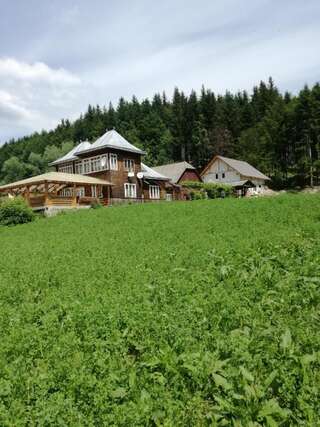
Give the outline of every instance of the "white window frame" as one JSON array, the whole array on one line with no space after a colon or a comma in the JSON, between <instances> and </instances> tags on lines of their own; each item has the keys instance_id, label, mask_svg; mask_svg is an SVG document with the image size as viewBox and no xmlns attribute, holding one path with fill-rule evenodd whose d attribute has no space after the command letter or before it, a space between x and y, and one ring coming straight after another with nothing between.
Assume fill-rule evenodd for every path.
<instances>
[{"instance_id":1,"label":"white window frame","mask_svg":"<svg viewBox=\"0 0 320 427\"><path fill-rule=\"evenodd\" d=\"M134 160L132 159L124 159L124 169L129 172L134 172Z\"/></svg>"},{"instance_id":2,"label":"white window frame","mask_svg":"<svg viewBox=\"0 0 320 427\"><path fill-rule=\"evenodd\" d=\"M118 170L118 163L117 154L113 153L110 153L109 156L109 164L110 170Z\"/></svg>"},{"instance_id":3,"label":"white window frame","mask_svg":"<svg viewBox=\"0 0 320 427\"><path fill-rule=\"evenodd\" d=\"M80 159L80 161L75 162L75 173L78 174L83 174L83 163Z\"/></svg>"},{"instance_id":4,"label":"white window frame","mask_svg":"<svg viewBox=\"0 0 320 427\"><path fill-rule=\"evenodd\" d=\"M149 185L149 198L152 199L160 199L160 187L157 185Z\"/></svg>"},{"instance_id":5,"label":"white window frame","mask_svg":"<svg viewBox=\"0 0 320 427\"><path fill-rule=\"evenodd\" d=\"M73 167L72 163L68 164L67 164L59 166L59 172L64 173L68 173L73 174Z\"/></svg>"},{"instance_id":6,"label":"white window frame","mask_svg":"<svg viewBox=\"0 0 320 427\"><path fill-rule=\"evenodd\" d=\"M97 187L96 185L92 185L91 188L91 197L96 198L97 198Z\"/></svg>"},{"instance_id":7,"label":"white window frame","mask_svg":"<svg viewBox=\"0 0 320 427\"><path fill-rule=\"evenodd\" d=\"M75 163L75 167L76 173L83 174L88 174L93 172L97 172L110 169L109 168L108 157L107 153L102 155L90 157L80 160ZM103 167L102 165L102 160L105 159L105 163Z\"/></svg>"},{"instance_id":8,"label":"white window frame","mask_svg":"<svg viewBox=\"0 0 320 427\"><path fill-rule=\"evenodd\" d=\"M65 187L67 188L62 189L59 193L60 196L65 197L73 197L73 188L69 187Z\"/></svg>"},{"instance_id":9,"label":"white window frame","mask_svg":"<svg viewBox=\"0 0 320 427\"><path fill-rule=\"evenodd\" d=\"M85 197L85 189L84 187L80 187L78 188L77 188L76 192L78 197Z\"/></svg>"},{"instance_id":10,"label":"white window frame","mask_svg":"<svg viewBox=\"0 0 320 427\"><path fill-rule=\"evenodd\" d=\"M124 186L124 190L125 198L135 198L137 197L136 184L129 183L125 183Z\"/></svg>"},{"instance_id":11,"label":"white window frame","mask_svg":"<svg viewBox=\"0 0 320 427\"><path fill-rule=\"evenodd\" d=\"M90 158L87 158L83 160L83 174L86 174L91 172L91 163Z\"/></svg>"}]
</instances>

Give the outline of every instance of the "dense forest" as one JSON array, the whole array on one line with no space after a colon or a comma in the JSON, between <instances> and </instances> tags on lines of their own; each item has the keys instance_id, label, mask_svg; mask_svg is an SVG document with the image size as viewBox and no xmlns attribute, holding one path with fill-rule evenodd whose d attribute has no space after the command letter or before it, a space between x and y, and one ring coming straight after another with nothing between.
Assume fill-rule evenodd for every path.
<instances>
[{"instance_id":1,"label":"dense forest","mask_svg":"<svg viewBox=\"0 0 320 427\"><path fill-rule=\"evenodd\" d=\"M188 95L176 88L171 99L167 98L166 94L155 94L151 100L147 99L140 101L134 96L130 102L121 97L115 109L111 104L107 107L93 106L89 105L87 112L72 123L64 118L54 130L37 133L16 140L12 140L0 147L0 182L4 183L41 173L48 170L48 163L67 152L82 139L92 141L103 134L106 130L114 128L132 143L146 151L145 162L151 166L185 159L201 170L215 153L247 161L271 177L275 188L320 184L320 85L316 84L311 88L305 86L297 96L289 93L281 94L270 77L267 83L263 82L254 87L251 95L245 91L234 94L228 92L223 95L218 95L203 87L200 94L193 91Z\"/></svg>"}]
</instances>

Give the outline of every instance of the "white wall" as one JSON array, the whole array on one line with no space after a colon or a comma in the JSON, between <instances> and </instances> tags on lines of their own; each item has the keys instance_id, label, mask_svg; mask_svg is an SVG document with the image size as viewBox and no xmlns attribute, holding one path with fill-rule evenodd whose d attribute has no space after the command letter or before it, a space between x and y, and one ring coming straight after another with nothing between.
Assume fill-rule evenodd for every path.
<instances>
[{"instance_id":1,"label":"white wall","mask_svg":"<svg viewBox=\"0 0 320 427\"><path fill-rule=\"evenodd\" d=\"M248 193L251 194L261 193L267 189L267 187L265 184L265 180L262 179L252 178L242 175L228 165L221 159L216 159L214 163L210 167L202 177L203 181L207 183L211 182L216 183L218 182L228 184L239 181L248 180L255 184L256 188L249 189ZM224 172L224 178L221 176Z\"/></svg>"},{"instance_id":2,"label":"white wall","mask_svg":"<svg viewBox=\"0 0 320 427\"><path fill-rule=\"evenodd\" d=\"M227 184L233 182L240 181L241 179L240 174L226 164L226 163L219 159L216 159L214 163L211 166L206 172L204 176L202 177L204 182L222 182ZM223 173L225 174L225 178L221 178Z\"/></svg>"}]
</instances>

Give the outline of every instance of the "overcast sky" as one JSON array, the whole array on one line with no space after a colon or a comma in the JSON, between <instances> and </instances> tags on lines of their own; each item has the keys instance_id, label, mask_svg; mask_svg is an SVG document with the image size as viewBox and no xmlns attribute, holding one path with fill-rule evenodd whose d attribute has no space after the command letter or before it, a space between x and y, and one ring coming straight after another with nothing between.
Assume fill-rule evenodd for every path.
<instances>
[{"instance_id":1,"label":"overcast sky","mask_svg":"<svg viewBox=\"0 0 320 427\"><path fill-rule=\"evenodd\" d=\"M89 103L103 105L111 102L116 103L120 96L130 99L134 93L139 98L147 97L164 90L171 96L175 85L189 93L191 89L199 90L202 84L216 92L223 93L227 90L235 91L244 89L251 90L253 85L272 76L280 89L296 92L306 83L311 85L320 79L320 0L312 0L121 0L0 0L0 144L11 138L54 127L61 118L75 118L86 109Z\"/></svg>"}]
</instances>

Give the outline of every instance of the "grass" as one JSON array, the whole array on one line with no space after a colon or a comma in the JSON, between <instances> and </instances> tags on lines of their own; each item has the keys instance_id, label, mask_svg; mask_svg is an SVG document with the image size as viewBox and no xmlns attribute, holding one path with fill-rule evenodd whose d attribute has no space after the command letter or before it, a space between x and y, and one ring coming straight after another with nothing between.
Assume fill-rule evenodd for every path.
<instances>
[{"instance_id":1,"label":"grass","mask_svg":"<svg viewBox=\"0 0 320 427\"><path fill-rule=\"evenodd\" d=\"M0 426L7 426L83 426L99 425L138 426L317 426L320 418L320 337L319 333L320 311L320 197L316 195L290 195L254 200L221 200L157 204L78 212L11 228L0 227Z\"/></svg>"}]
</instances>

